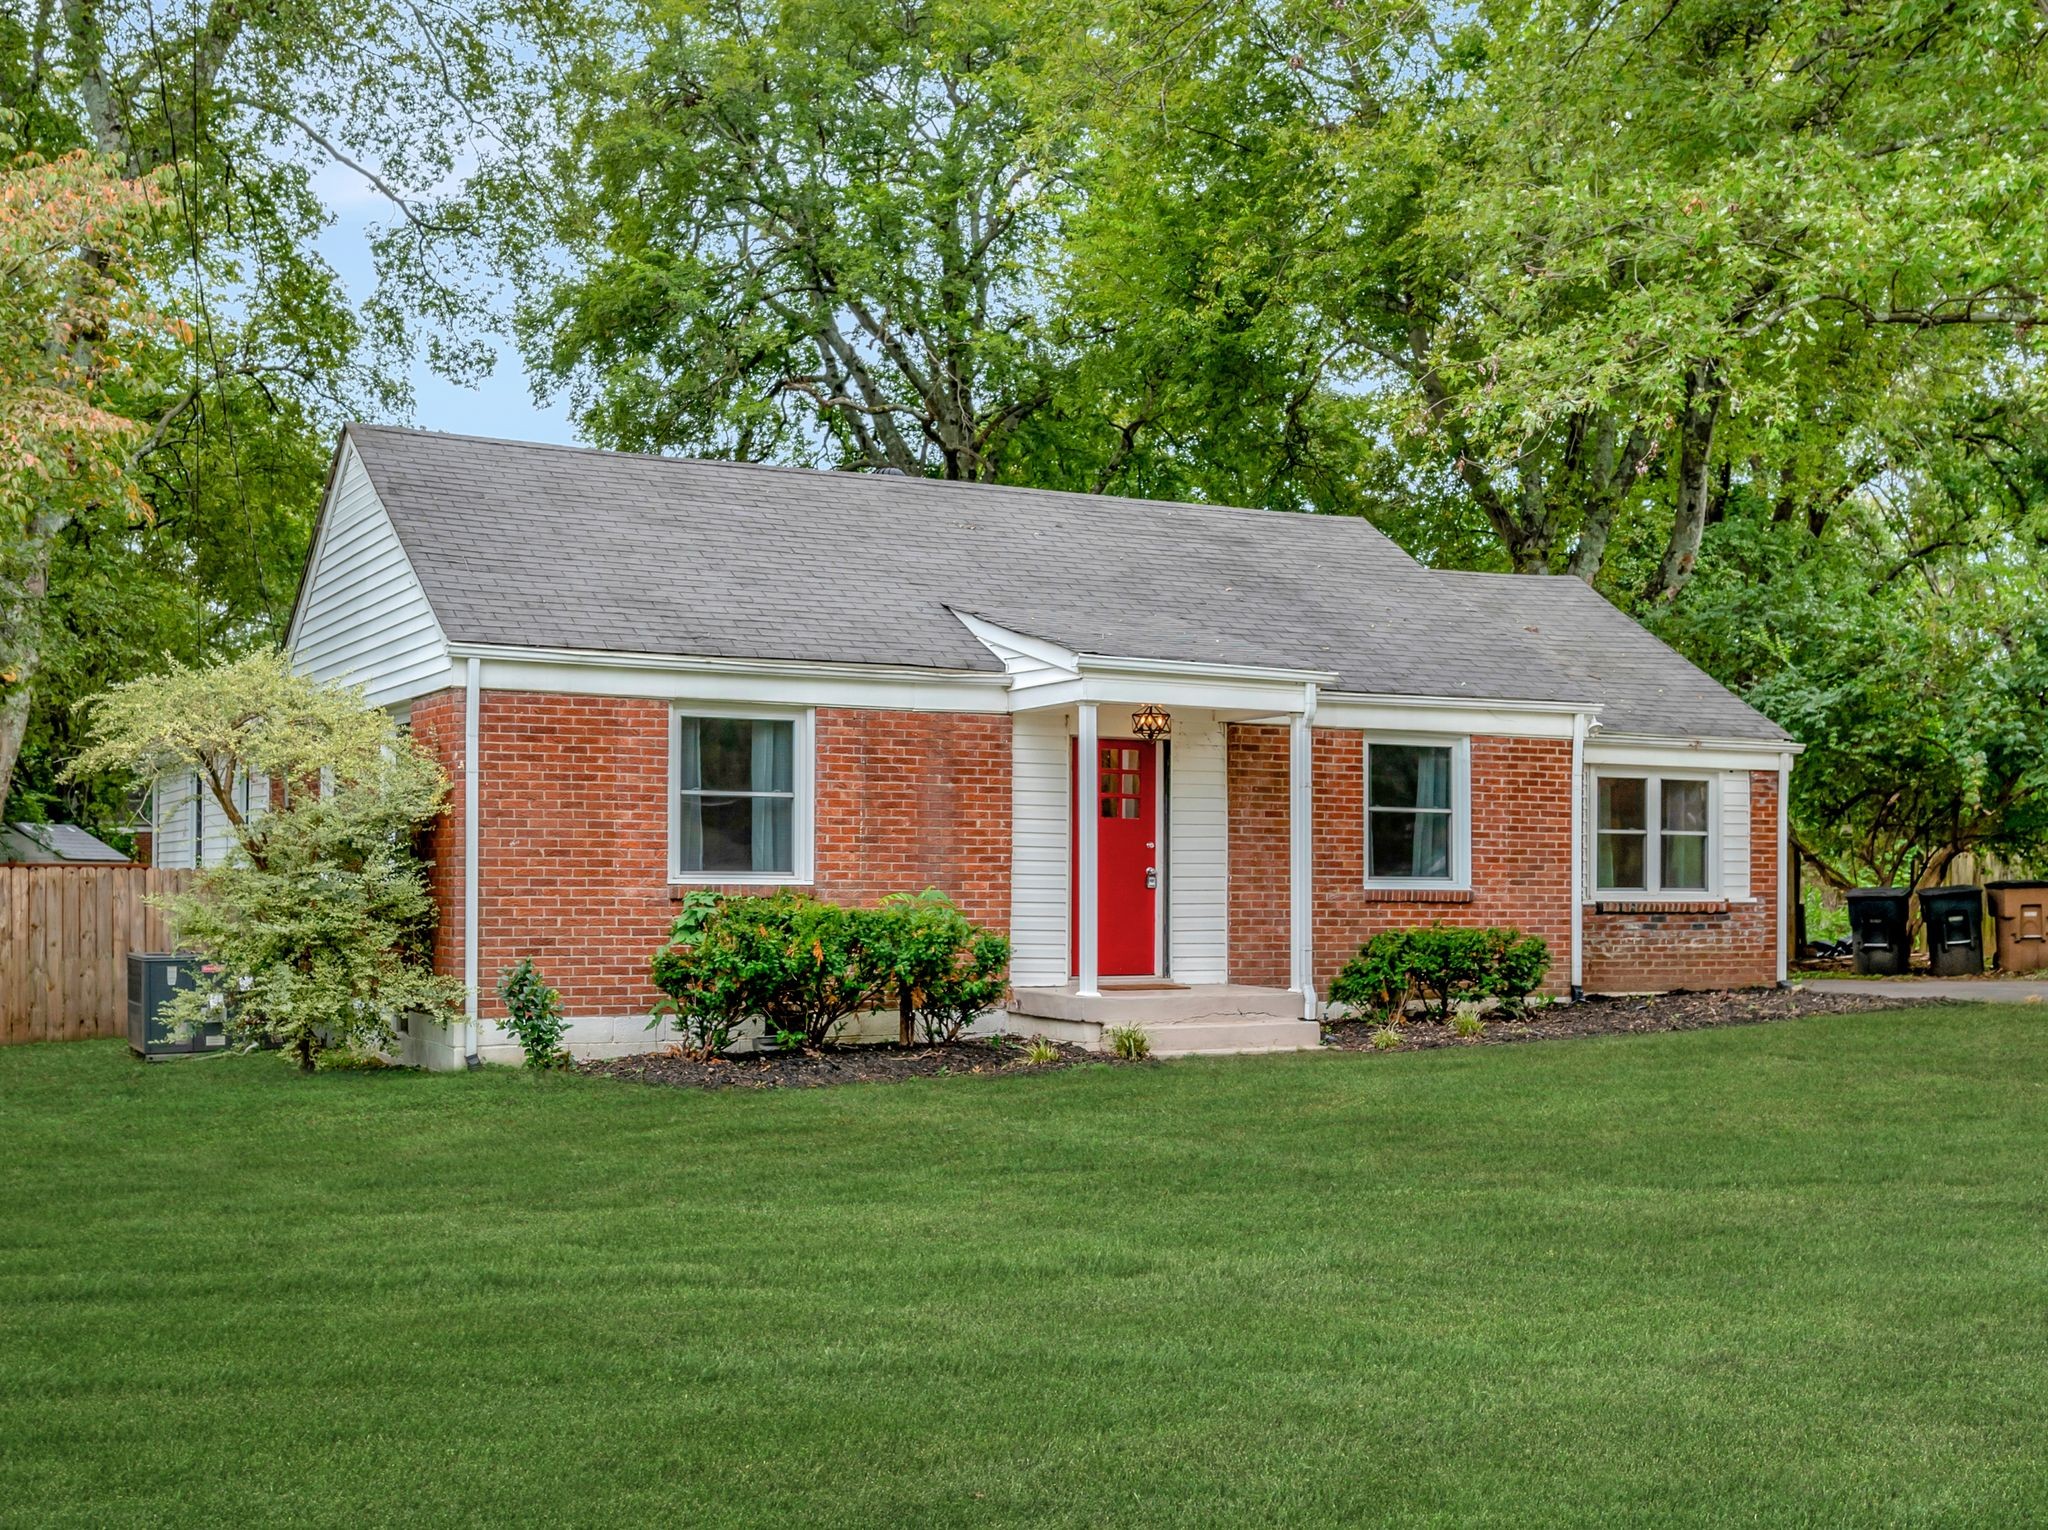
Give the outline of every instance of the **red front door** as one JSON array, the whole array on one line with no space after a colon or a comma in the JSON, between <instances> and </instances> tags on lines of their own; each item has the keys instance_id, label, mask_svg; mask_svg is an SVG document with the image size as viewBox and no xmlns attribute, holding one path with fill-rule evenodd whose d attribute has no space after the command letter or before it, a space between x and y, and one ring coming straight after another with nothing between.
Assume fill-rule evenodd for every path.
<instances>
[{"instance_id":1,"label":"red front door","mask_svg":"<svg viewBox=\"0 0 2048 1530\"><path fill-rule=\"evenodd\" d=\"M1098 975L1107 976L1157 974L1158 819L1156 789L1156 745L1148 740L1110 739L1099 743L1097 768L1092 772L1077 771L1077 810L1093 813L1098 835ZM1072 961L1078 973L1078 917L1073 917ZM1079 835L1071 836L1077 868ZM1071 885L1079 886L1078 871Z\"/></svg>"}]
</instances>

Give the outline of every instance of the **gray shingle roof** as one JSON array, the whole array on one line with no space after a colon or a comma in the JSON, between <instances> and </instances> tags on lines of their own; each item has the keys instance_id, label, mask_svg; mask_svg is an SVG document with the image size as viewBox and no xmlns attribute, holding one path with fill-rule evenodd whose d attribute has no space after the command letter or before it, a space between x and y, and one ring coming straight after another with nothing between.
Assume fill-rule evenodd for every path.
<instances>
[{"instance_id":1,"label":"gray shingle roof","mask_svg":"<svg viewBox=\"0 0 2048 1530\"><path fill-rule=\"evenodd\" d=\"M1575 580L1455 577L1422 568L1366 521L875 475L685 460L354 425L347 430L451 642L664 654L871 663L988 671L1000 665L951 613L958 610L1086 653L1335 671L1345 691L1512 700L1604 701L1606 726L1634 732L1777 738L1777 730ZM1510 593L1508 586L1569 586L1560 596Z\"/></svg>"},{"instance_id":2,"label":"gray shingle roof","mask_svg":"<svg viewBox=\"0 0 2048 1530\"><path fill-rule=\"evenodd\" d=\"M78 826L70 824L17 822L0 825L0 864L53 865L57 864L130 865L130 858Z\"/></svg>"}]
</instances>

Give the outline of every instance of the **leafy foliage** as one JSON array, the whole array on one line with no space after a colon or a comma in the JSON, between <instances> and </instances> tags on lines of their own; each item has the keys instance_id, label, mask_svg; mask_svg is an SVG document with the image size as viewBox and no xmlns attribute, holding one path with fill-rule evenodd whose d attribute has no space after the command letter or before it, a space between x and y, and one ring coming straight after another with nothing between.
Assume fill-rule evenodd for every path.
<instances>
[{"instance_id":1,"label":"leafy foliage","mask_svg":"<svg viewBox=\"0 0 2048 1530\"><path fill-rule=\"evenodd\" d=\"M209 956L218 971L198 988L180 992L166 1013L173 1025L201 1024L216 1001L225 1001L234 1031L282 1044L308 1072L326 1048L357 1050L390 1045L400 1015L448 1016L462 1001L461 984L433 974L426 953L434 906L410 848L414 829L442 811L447 787L438 764L356 691L293 675L280 657L263 653L201 671L182 669L120 685L96 702L89 713L95 741L74 763L73 770L198 771L226 814L238 844L224 861L199 873L191 889L165 901L175 938ZM267 775L292 790L283 806L244 815L234 805L233 783L243 775Z\"/></svg>"},{"instance_id":2,"label":"leafy foliage","mask_svg":"<svg viewBox=\"0 0 2048 1530\"><path fill-rule=\"evenodd\" d=\"M886 959L865 914L798 893L740 896L693 893L651 965L652 982L668 997L655 1008L655 1019L672 1018L699 1051L707 1055L723 1049L746 1021L759 1019L768 1035L811 1046L825 1043L845 1018L872 1007L888 978Z\"/></svg>"},{"instance_id":3,"label":"leafy foliage","mask_svg":"<svg viewBox=\"0 0 2048 1530\"><path fill-rule=\"evenodd\" d=\"M47 601L59 537L76 522L124 527L150 514L129 468L144 427L122 409L121 382L160 344L175 345L184 332L152 308L143 283L149 220L163 199L160 185L122 175L117 166L80 149L49 160L16 151L0 115L0 806L4 806L28 722L34 679L46 649Z\"/></svg>"},{"instance_id":4,"label":"leafy foliage","mask_svg":"<svg viewBox=\"0 0 2048 1530\"><path fill-rule=\"evenodd\" d=\"M559 1066L568 1060L562 1041L566 1028L560 993L544 981L530 958L524 958L502 975L496 989L507 1010L506 1027L521 1044L525 1066L538 1072Z\"/></svg>"},{"instance_id":5,"label":"leafy foliage","mask_svg":"<svg viewBox=\"0 0 2048 1530\"><path fill-rule=\"evenodd\" d=\"M905 1029L929 1044L957 1041L970 1022L999 1004L1006 994L1010 942L1002 935L975 926L946 895L930 888L921 894L895 894L885 899L871 922L880 958L894 984Z\"/></svg>"},{"instance_id":6,"label":"leafy foliage","mask_svg":"<svg viewBox=\"0 0 2048 1530\"><path fill-rule=\"evenodd\" d=\"M1147 1031L1136 1025L1108 1026L1102 1034L1113 1056L1125 1061L1135 1061L1149 1057L1152 1049L1151 1037Z\"/></svg>"},{"instance_id":7,"label":"leafy foliage","mask_svg":"<svg viewBox=\"0 0 2048 1530\"><path fill-rule=\"evenodd\" d=\"M1423 929L1384 931L1375 935L1335 974L1327 997L1366 1014L1386 1014L1398 1020L1412 994L1421 993L1428 1013L1442 1022L1461 998L1495 998L1512 1007L1541 984L1550 964L1547 945L1541 938L1502 928L1469 929L1438 924Z\"/></svg>"}]
</instances>

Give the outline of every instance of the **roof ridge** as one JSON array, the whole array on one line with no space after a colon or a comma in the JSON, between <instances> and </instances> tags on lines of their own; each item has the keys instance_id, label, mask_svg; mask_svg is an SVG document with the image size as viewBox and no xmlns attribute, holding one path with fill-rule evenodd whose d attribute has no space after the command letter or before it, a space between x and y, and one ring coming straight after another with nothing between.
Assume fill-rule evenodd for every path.
<instances>
[{"instance_id":1,"label":"roof ridge","mask_svg":"<svg viewBox=\"0 0 2048 1530\"><path fill-rule=\"evenodd\" d=\"M1222 516L1277 517L1329 525L1356 524L1420 569L1424 566L1366 516L1272 509L1208 502L1046 488L1042 486L939 478L910 474L876 474L851 470L625 451L577 443L544 442L350 420L342 427L346 433L370 432L417 439L455 442L619 460L787 475L918 486L916 491L965 490L1027 495L1052 500L1104 503L1158 510L1186 510Z\"/></svg>"}]
</instances>

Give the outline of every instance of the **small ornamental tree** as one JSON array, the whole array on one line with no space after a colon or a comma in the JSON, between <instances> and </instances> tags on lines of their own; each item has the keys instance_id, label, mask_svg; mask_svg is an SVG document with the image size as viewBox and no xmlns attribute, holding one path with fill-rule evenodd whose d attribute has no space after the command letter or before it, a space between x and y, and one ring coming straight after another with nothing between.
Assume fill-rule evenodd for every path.
<instances>
[{"instance_id":1,"label":"small ornamental tree","mask_svg":"<svg viewBox=\"0 0 2048 1530\"><path fill-rule=\"evenodd\" d=\"M119 685L86 705L94 742L68 768L72 776L120 768L149 777L195 770L231 825L237 844L226 859L200 872L189 891L162 900L178 942L206 954L217 971L199 987L179 994L165 1016L173 1025L196 1025L224 1001L231 1032L283 1045L309 1073L322 1049L388 1046L400 1015L449 1016L463 1001L462 984L434 974L425 955L434 909L411 845L414 830L443 810L447 787L439 765L356 690L292 674L282 655L261 653L206 668L174 667L169 673ZM235 801L235 782L244 775L266 777L287 787L281 806L244 815Z\"/></svg>"}]
</instances>

